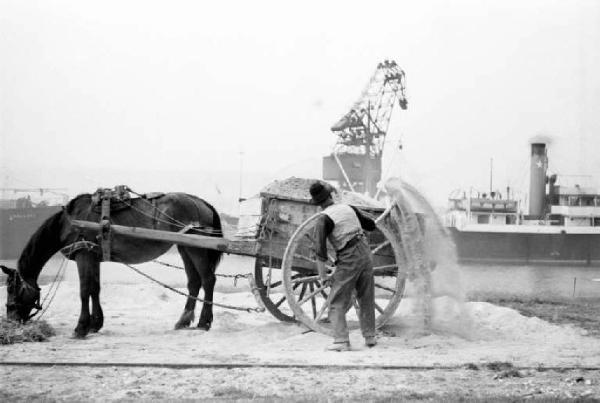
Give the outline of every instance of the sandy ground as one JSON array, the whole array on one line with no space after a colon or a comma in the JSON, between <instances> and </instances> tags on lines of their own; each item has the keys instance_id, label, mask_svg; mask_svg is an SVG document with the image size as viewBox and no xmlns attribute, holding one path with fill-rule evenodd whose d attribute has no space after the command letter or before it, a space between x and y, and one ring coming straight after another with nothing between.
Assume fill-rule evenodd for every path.
<instances>
[{"instance_id":1,"label":"sandy ground","mask_svg":"<svg viewBox=\"0 0 600 403\"><path fill-rule=\"evenodd\" d=\"M281 323L267 313L251 313L215 308L215 320L211 331L185 330L176 331L172 329L183 307L184 299L116 265L104 265L102 298L106 326L101 331L80 341L70 338L79 313L78 281L72 265L45 317L58 333L47 342L0 346L0 362L38 362L186 364L269 364L444 367L445 369L416 370L382 369L278 369L256 368L206 369L48 367L0 366L0 398L99 399L242 398L275 397L299 399L326 398L357 399L397 398L424 399L458 396L480 398L505 397L600 397L600 371L541 371L537 367L600 367L600 339L589 336L580 328L554 325L534 317L524 317L514 310L480 302L462 303L448 296L435 297L432 331L424 333L414 312L414 299L409 296L403 300L395 316L380 334L378 347L367 349L357 331L350 336L354 351L345 353L325 352L324 348L330 341L328 337L310 332L298 325ZM256 302L244 286L233 287L229 279L219 279L215 300L222 303L254 307ZM184 290L185 276L180 272L170 271L148 264L141 267ZM489 370L486 365L493 362L509 362L516 367L528 367L516 373ZM249 269L252 264L245 260L233 260L242 273ZM1 287L0 300L5 301L6 289Z\"/></svg>"}]
</instances>

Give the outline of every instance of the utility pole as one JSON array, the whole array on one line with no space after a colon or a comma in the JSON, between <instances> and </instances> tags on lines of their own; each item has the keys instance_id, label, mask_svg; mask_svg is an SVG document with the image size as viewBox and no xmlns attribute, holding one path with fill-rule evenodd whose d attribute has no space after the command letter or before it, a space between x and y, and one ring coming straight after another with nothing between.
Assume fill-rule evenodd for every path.
<instances>
[{"instance_id":1,"label":"utility pole","mask_svg":"<svg viewBox=\"0 0 600 403\"><path fill-rule=\"evenodd\" d=\"M240 157L240 164L239 183L239 194L238 203L242 202L245 199L242 197L243 171L243 159L244 153L241 149L239 153Z\"/></svg>"}]
</instances>

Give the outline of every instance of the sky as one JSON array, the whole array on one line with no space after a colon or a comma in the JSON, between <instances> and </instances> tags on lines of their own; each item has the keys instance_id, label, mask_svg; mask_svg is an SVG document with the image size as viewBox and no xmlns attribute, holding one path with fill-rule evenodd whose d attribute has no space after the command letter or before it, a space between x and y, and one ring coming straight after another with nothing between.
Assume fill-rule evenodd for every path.
<instances>
[{"instance_id":1,"label":"sky","mask_svg":"<svg viewBox=\"0 0 600 403\"><path fill-rule=\"evenodd\" d=\"M383 166L385 176L400 176L417 187L436 205L442 205L453 188L488 190L492 165L494 187L527 190L529 140L536 135L552 139L549 148L550 170L563 175L592 175L580 180L600 179L600 161L594 156L600 147L600 6L599 0L412 1L333 2L230 1L208 2L190 1L0 1L0 182L3 187L64 187L70 195L125 183L137 191L185 191L202 196L227 212L235 212L238 196L249 197L272 180L291 176L321 177L321 158L329 153L336 140L329 129L355 102L380 61L393 59L406 71L408 110L395 109L388 134Z\"/></svg>"}]
</instances>

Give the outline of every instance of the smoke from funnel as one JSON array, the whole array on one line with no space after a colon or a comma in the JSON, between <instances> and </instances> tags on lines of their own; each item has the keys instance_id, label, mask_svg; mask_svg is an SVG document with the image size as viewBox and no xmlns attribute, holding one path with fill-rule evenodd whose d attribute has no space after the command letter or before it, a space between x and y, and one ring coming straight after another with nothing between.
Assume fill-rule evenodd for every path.
<instances>
[{"instance_id":1,"label":"smoke from funnel","mask_svg":"<svg viewBox=\"0 0 600 403\"><path fill-rule=\"evenodd\" d=\"M534 135L528 139L528 144L532 145L536 143L541 144L549 145L553 142L553 138L549 135L543 133L539 133L535 135Z\"/></svg>"}]
</instances>

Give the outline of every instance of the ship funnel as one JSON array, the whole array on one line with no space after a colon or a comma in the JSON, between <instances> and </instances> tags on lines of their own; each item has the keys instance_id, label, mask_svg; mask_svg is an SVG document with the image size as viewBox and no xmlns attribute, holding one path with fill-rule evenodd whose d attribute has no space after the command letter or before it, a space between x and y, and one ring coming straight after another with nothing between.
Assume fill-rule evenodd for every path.
<instances>
[{"instance_id":1,"label":"ship funnel","mask_svg":"<svg viewBox=\"0 0 600 403\"><path fill-rule=\"evenodd\" d=\"M544 215L545 203L545 191L547 162L546 143L531 143L531 150L530 177L529 200L529 219L542 219Z\"/></svg>"}]
</instances>

